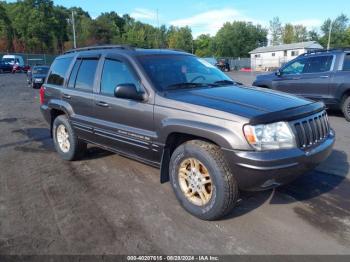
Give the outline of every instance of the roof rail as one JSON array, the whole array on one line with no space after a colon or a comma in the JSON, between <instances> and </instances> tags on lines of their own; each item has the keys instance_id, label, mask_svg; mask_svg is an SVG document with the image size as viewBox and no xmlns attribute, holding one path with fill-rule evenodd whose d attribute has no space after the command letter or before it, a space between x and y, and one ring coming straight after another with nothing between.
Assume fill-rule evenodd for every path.
<instances>
[{"instance_id":1,"label":"roof rail","mask_svg":"<svg viewBox=\"0 0 350 262\"><path fill-rule=\"evenodd\" d=\"M305 56L313 54L324 53L338 51L350 51L350 47L345 47L347 48L341 48L325 49L318 49L310 50L305 53L304 53L299 56Z\"/></svg>"},{"instance_id":2,"label":"roof rail","mask_svg":"<svg viewBox=\"0 0 350 262\"><path fill-rule=\"evenodd\" d=\"M98 45L96 46L91 46L79 48L72 49L65 52L63 53L66 54L73 53L83 51L97 50L106 49L118 49L131 50L135 50L135 48L131 46L127 45Z\"/></svg>"}]
</instances>

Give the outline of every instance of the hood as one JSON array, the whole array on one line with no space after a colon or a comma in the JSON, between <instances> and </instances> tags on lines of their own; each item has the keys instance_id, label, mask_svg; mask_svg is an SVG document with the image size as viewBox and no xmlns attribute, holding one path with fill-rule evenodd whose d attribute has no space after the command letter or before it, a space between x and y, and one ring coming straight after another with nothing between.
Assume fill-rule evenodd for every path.
<instances>
[{"instance_id":1,"label":"hood","mask_svg":"<svg viewBox=\"0 0 350 262\"><path fill-rule=\"evenodd\" d=\"M178 101L205 107L233 114L247 118L252 118L263 115L276 112L299 107L315 103L309 100L308 100L284 93L262 88L238 86L224 86L224 87L192 89L171 91L165 92L165 97L171 99Z\"/></svg>"},{"instance_id":2,"label":"hood","mask_svg":"<svg viewBox=\"0 0 350 262\"><path fill-rule=\"evenodd\" d=\"M256 77L257 80L270 79L274 77L275 77L275 72L271 73L268 73L258 74Z\"/></svg>"}]
</instances>

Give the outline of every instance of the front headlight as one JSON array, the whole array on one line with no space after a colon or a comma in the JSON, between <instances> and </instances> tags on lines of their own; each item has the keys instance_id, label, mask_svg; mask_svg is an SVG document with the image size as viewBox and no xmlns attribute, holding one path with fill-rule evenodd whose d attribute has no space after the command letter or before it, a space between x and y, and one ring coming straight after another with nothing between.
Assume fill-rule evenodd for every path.
<instances>
[{"instance_id":1,"label":"front headlight","mask_svg":"<svg viewBox=\"0 0 350 262\"><path fill-rule=\"evenodd\" d=\"M41 78L35 78L34 82L35 80L35 83L42 83L43 81L43 79Z\"/></svg>"},{"instance_id":2,"label":"front headlight","mask_svg":"<svg viewBox=\"0 0 350 262\"><path fill-rule=\"evenodd\" d=\"M292 148L296 147L295 137L288 123L284 122L279 122L270 124L262 125L244 125L244 134L249 144L259 151L266 150L285 149Z\"/></svg>"}]
</instances>

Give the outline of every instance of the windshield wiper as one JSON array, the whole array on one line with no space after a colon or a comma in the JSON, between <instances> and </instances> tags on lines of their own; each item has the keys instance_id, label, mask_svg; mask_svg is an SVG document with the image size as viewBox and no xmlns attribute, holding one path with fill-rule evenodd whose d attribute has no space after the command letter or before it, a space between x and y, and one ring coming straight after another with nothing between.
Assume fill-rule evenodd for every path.
<instances>
[{"instance_id":1,"label":"windshield wiper","mask_svg":"<svg viewBox=\"0 0 350 262\"><path fill-rule=\"evenodd\" d=\"M239 83L229 80L218 80L220 81L216 81L212 84L219 86L220 85L232 85L237 84Z\"/></svg>"},{"instance_id":2,"label":"windshield wiper","mask_svg":"<svg viewBox=\"0 0 350 262\"><path fill-rule=\"evenodd\" d=\"M168 86L167 86L166 90L168 90L183 89L190 88L205 87L210 86L214 86L213 84L207 83L196 83L188 82L184 82L182 83L173 84Z\"/></svg>"}]
</instances>

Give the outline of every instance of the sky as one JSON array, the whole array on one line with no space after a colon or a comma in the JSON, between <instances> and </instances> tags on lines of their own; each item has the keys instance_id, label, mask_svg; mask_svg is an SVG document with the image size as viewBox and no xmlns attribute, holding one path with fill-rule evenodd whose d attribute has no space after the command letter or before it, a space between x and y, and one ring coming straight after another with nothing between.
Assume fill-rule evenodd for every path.
<instances>
[{"instance_id":1,"label":"sky","mask_svg":"<svg viewBox=\"0 0 350 262\"><path fill-rule=\"evenodd\" d=\"M143 22L157 26L159 19L159 24L182 26L190 26L195 37L202 33L214 35L220 28L224 22L237 20L242 21L250 21L268 27L269 21L275 16L279 16L283 23L289 22L293 24L302 24L306 26L310 29L318 29L324 20L328 18L334 18L340 14L343 13L350 17L350 0L334 0L330 1L318 0L236 0L169 0L171 1L163 0L105 0L101 1L91 0L54 0L55 4L62 5L67 7L78 6L89 12L92 17L96 17L103 12L114 11L121 15L127 13L133 17ZM157 9L158 10L158 20L157 18Z\"/></svg>"}]
</instances>

